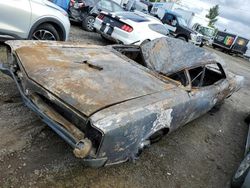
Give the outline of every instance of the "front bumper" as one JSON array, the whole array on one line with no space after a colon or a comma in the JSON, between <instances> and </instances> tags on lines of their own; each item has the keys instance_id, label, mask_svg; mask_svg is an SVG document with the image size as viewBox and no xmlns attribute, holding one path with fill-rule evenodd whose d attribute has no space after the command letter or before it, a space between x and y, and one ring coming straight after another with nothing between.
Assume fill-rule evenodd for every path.
<instances>
[{"instance_id":1,"label":"front bumper","mask_svg":"<svg viewBox=\"0 0 250 188\"><path fill-rule=\"evenodd\" d=\"M200 46L202 42L203 41L199 41L190 39L189 42L194 44L195 45Z\"/></svg>"},{"instance_id":2,"label":"front bumper","mask_svg":"<svg viewBox=\"0 0 250 188\"><path fill-rule=\"evenodd\" d=\"M33 96L32 97L28 97L28 89L24 90L18 79L18 78L6 65L6 64L0 62L0 71L9 76L13 79L16 84L22 98L22 99L26 106L27 106L37 114L38 114L41 119L66 142L73 148L73 153L74 153L76 157L81 158L80 160L82 161L84 165L92 167L101 167L105 165L107 161L107 157L100 158L96 158L92 156L90 151L92 146L91 141L86 138L79 139L79 138L76 133L78 131L76 127L71 126L72 132L68 130L67 131L67 127L62 126L63 120L59 118L56 118L56 114L52 114L55 113L49 109L45 109L45 108L41 102Z\"/></svg>"}]
</instances>

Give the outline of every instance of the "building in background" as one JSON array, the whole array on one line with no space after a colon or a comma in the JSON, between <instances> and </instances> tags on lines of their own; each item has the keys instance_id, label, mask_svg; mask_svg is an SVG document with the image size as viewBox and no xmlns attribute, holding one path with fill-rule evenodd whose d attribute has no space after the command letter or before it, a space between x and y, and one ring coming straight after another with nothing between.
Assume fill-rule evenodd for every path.
<instances>
[{"instance_id":1,"label":"building in background","mask_svg":"<svg viewBox=\"0 0 250 188\"><path fill-rule=\"evenodd\" d=\"M194 24L198 24L197 23L205 26L206 25L208 24L209 20L206 18L202 16L198 15L193 12L189 10L189 8L183 5L175 3L167 2L156 2L158 3L153 3L153 7L151 13L157 15L162 14L158 12L165 12L165 10L170 10L175 12L182 16L186 21L189 28L192 28Z\"/></svg>"}]
</instances>

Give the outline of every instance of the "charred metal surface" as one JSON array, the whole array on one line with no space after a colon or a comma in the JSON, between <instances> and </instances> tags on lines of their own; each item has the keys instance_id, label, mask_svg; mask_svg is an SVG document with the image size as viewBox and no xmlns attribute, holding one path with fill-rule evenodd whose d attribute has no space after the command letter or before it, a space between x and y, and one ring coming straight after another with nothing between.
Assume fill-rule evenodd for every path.
<instances>
[{"instance_id":1,"label":"charred metal surface","mask_svg":"<svg viewBox=\"0 0 250 188\"><path fill-rule=\"evenodd\" d=\"M77 48L72 48L62 43L56 44L33 42L26 46L19 44L23 42L15 43L14 45L11 40L10 45L14 48L16 53L29 77L37 83L53 93L64 101L70 104L87 116L92 114L102 108L119 102L154 93L165 90L166 85L146 72L140 70L126 62L121 58L106 48L99 46L90 46L86 47L80 46ZM92 67L87 64L85 63L74 63L85 61L91 62ZM102 70L98 70L92 66L101 67Z\"/></svg>"},{"instance_id":2,"label":"charred metal surface","mask_svg":"<svg viewBox=\"0 0 250 188\"><path fill-rule=\"evenodd\" d=\"M171 38L160 38L162 39L157 39L148 43L144 44L141 48L144 59L147 67L152 70L163 73L167 75L174 73L178 71L189 67L193 67L203 65L210 63L218 62L223 63L223 60L219 56L204 49L183 41L177 39Z\"/></svg>"},{"instance_id":3,"label":"charred metal surface","mask_svg":"<svg viewBox=\"0 0 250 188\"><path fill-rule=\"evenodd\" d=\"M223 70L221 59L203 49L195 47L174 39L158 39L146 44L140 49L136 46L121 46L117 45L104 47L71 43L28 41L12 41L8 42L12 50L9 60L5 65L4 72L8 71L15 81L25 103L32 109L60 136L74 148L73 152L76 157L81 158L89 165L98 166L115 164L137 158L137 153L151 143L151 138L159 132L168 133L204 114L241 87L243 78ZM218 65L221 72L219 79L214 83L209 85L196 87L193 86L189 70L193 67L203 66L202 81L204 78L205 70L204 66L210 64ZM170 74L183 70L188 83L184 85L179 81L173 79Z\"/></svg>"}]
</instances>

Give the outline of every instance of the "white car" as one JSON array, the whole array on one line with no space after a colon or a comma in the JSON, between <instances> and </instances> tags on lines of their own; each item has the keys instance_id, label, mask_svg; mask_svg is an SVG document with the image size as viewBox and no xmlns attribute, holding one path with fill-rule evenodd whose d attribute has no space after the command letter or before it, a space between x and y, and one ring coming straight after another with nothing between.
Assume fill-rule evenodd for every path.
<instances>
[{"instance_id":1,"label":"white car","mask_svg":"<svg viewBox=\"0 0 250 188\"><path fill-rule=\"evenodd\" d=\"M111 13L101 12L96 19L94 25L95 29L100 32L102 36L108 39L116 41L117 43L126 44L132 44L139 45L142 43L153 40L159 38L166 37L169 33L168 29L163 25L161 21L156 18L146 14L139 12L117 12Z\"/></svg>"},{"instance_id":2,"label":"white car","mask_svg":"<svg viewBox=\"0 0 250 188\"><path fill-rule=\"evenodd\" d=\"M67 40L69 34L70 26L68 15L63 9L54 4L49 1L45 0L2 0L0 3L0 40L17 39L23 39L46 40L60 40L62 41Z\"/></svg>"}]
</instances>

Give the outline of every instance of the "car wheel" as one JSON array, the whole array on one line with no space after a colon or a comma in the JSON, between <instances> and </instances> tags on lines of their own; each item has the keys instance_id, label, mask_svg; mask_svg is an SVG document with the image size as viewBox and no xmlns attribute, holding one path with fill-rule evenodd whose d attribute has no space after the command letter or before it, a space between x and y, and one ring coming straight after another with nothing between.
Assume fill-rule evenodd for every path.
<instances>
[{"instance_id":1,"label":"car wheel","mask_svg":"<svg viewBox=\"0 0 250 188\"><path fill-rule=\"evenodd\" d=\"M220 110L222 106L224 103L224 101L222 101L218 103L210 110L209 109L209 114L212 115L213 115Z\"/></svg>"},{"instance_id":2,"label":"car wheel","mask_svg":"<svg viewBox=\"0 0 250 188\"><path fill-rule=\"evenodd\" d=\"M181 36L177 37L177 38L186 42L187 42L186 38L182 36Z\"/></svg>"},{"instance_id":3,"label":"car wheel","mask_svg":"<svg viewBox=\"0 0 250 188\"><path fill-rule=\"evenodd\" d=\"M46 40L59 41L60 39L60 37L56 29L50 24L43 24L41 25L34 30L36 31L34 31L29 39L34 40Z\"/></svg>"},{"instance_id":4,"label":"car wheel","mask_svg":"<svg viewBox=\"0 0 250 188\"><path fill-rule=\"evenodd\" d=\"M148 39L145 40L140 44L141 46L151 41Z\"/></svg>"},{"instance_id":5,"label":"car wheel","mask_svg":"<svg viewBox=\"0 0 250 188\"><path fill-rule=\"evenodd\" d=\"M165 134L168 134L166 133L170 130L167 129L163 130L165 129L160 129L162 130L159 130L149 137L149 140L151 144L155 143L161 140Z\"/></svg>"},{"instance_id":6,"label":"car wheel","mask_svg":"<svg viewBox=\"0 0 250 188\"><path fill-rule=\"evenodd\" d=\"M231 181L231 186L234 188L240 188L243 183L245 179L245 178L249 172L250 164L250 153L248 153L241 163L233 177Z\"/></svg>"},{"instance_id":7,"label":"car wheel","mask_svg":"<svg viewBox=\"0 0 250 188\"><path fill-rule=\"evenodd\" d=\"M204 45L204 43L202 41L200 45L199 46L199 47L203 47Z\"/></svg>"},{"instance_id":8,"label":"car wheel","mask_svg":"<svg viewBox=\"0 0 250 188\"><path fill-rule=\"evenodd\" d=\"M111 41L109 39L102 34L100 34L102 39L106 41Z\"/></svg>"},{"instance_id":9,"label":"car wheel","mask_svg":"<svg viewBox=\"0 0 250 188\"><path fill-rule=\"evenodd\" d=\"M248 124L250 124L250 115L249 115L245 118L245 122Z\"/></svg>"},{"instance_id":10,"label":"car wheel","mask_svg":"<svg viewBox=\"0 0 250 188\"><path fill-rule=\"evenodd\" d=\"M84 20L83 18L82 24L82 28L87 31L92 32L94 31L94 27L95 17L91 16L87 16Z\"/></svg>"}]
</instances>

